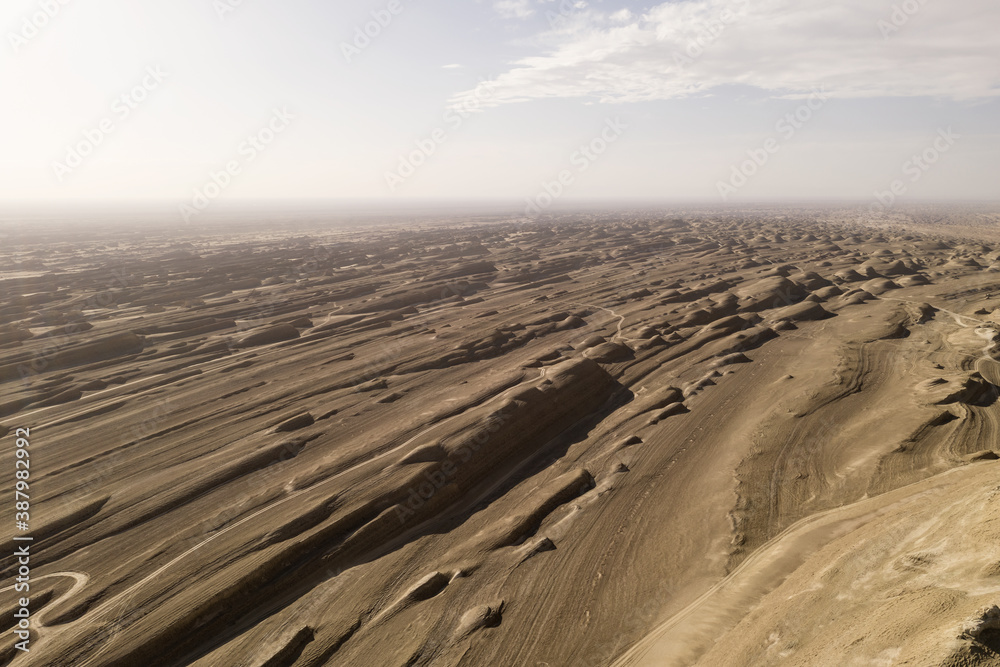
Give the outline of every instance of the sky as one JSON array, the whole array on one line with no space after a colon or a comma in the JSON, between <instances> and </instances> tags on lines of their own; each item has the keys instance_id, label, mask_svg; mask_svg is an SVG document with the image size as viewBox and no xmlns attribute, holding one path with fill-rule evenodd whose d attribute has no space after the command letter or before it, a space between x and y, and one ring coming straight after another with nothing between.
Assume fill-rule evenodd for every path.
<instances>
[{"instance_id":1,"label":"sky","mask_svg":"<svg viewBox=\"0 0 1000 667\"><path fill-rule=\"evenodd\" d=\"M52 202L84 200L167 201L196 212L223 200L511 200L543 209L555 200L642 199L732 203L790 199L995 200L1000 152L1000 4L993 0L693 0L644 3L624 0L355 0L349 2L236 0L5 0L0 11L0 80L3 145L0 151L0 202Z\"/></svg>"}]
</instances>

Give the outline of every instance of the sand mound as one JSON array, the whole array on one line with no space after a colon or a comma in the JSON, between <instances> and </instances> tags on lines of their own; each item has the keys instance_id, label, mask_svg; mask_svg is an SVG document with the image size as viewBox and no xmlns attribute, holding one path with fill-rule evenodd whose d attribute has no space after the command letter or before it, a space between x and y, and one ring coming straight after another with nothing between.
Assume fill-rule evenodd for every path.
<instances>
[{"instance_id":1,"label":"sand mound","mask_svg":"<svg viewBox=\"0 0 1000 667\"><path fill-rule=\"evenodd\" d=\"M976 368L979 374L989 383L996 387L1000 387L1000 362L992 359L980 358L976 364Z\"/></svg>"},{"instance_id":2,"label":"sand mound","mask_svg":"<svg viewBox=\"0 0 1000 667\"><path fill-rule=\"evenodd\" d=\"M814 272L805 273L794 275L791 279L796 283L803 286L807 291L814 291L823 288L828 287L832 285L831 281Z\"/></svg>"},{"instance_id":3,"label":"sand mound","mask_svg":"<svg viewBox=\"0 0 1000 667\"><path fill-rule=\"evenodd\" d=\"M279 423L274 430L277 433L289 432L301 429L309 426L316 422L314 418L310 413L304 413L292 417Z\"/></svg>"},{"instance_id":4,"label":"sand mound","mask_svg":"<svg viewBox=\"0 0 1000 667\"><path fill-rule=\"evenodd\" d=\"M577 329L586 326L586 321L582 318L576 315L569 315L557 323L555 329L557 331L563 331Z\"/></svg>"},{"instance_id":5,"label":"sand mound","mask_svg":"<svg viewBox=\"0 0 1000 667\"><path fill-rule=\"evenodd\" d=\"M43 399L34 404L37 407L45 407L59 405L80 399L84 393L80 389L76 388L60 392L52 396Z\"/></svg>"},{"instance_id":6,"label":"sand mound","mask_svg":"<svg viewBox=\"0 0 1000 667\"><path fill-rule=\"evenodd\" d=\"M879 295L891 290L898 289L901 287L891 280L886 278L875 278L877 279L869 280L861 285L861 289L873 295Z\"/></svg>"},{"instance_id":7,"label":"sand mound","mask_svg":"<svg viewBox=\"0 0 1000 667\"><path fill-rule=\"evenodd\" d=\"M777 308L801 301L807 294L806 290L801 286L780 275L761 280L744 287L742 286L733 291L740 299L740 309L747 312L757 312L773 308Z\"/></svg>"},{"instance_id":8,"label":"sand mound","mask_svg":"<svg viewBox=\"0 0 1000 667\"><path fill-rule=\"evenodd\" d=\"M781 308L768 314L776 320L787 320L792 322L821 320L834 317L834 314L827 311L818 303L806 301L801 303Z\"/></svg>"},{"instance_id":9,"label":"sand mound","mask_svg":"<svg viewBox=\"0 0 1000 667\"><path fill-rule=\"evenodd\" d=\"M574 346L578 350L583 350L601 345L607 342L607 341L604 337L597 334L595 334L588 337Z\"/></svg>"},{"instance_id":10,"label":"sand mound","mask_svg":"<svg viewBox=\"0 0 1000 667\"><path fill-rule=\"evenodd\" d=\"M711 363L709 367L712 368L718 368L735 364L750 363L751 361L746 355L741 352L737 352L719 358Z\"/></svg>"},{"instance_id":11,"label":"sand mound","mask_svg":"<svg viewBox=\"0 0 1000 667\"><path fill-rule=\"evenodd\" d=\"M500 601L487 605L480 605L469 610L463 614L453 636L457 639L463 639L481 628L489 628L499 626L502 620L504 601Z\"/></svg>"},{"instance_id":12,"label":"sand mound","mask_svg":"<svg viewBox=\"0 0 1000 667\"><path fill-rule=\"evenodd\" d=\"M871 300L876 299L874 295L862 289L853 289L846 292L839 299L840 303L844 305L859 305Z\"/></svg>"},{"instance_id":13,"label":"sand mound","mask_svg":"<svg viewBox=\"0 0 1000 667\"><path fill-rule=\"evenodd\" d=\"M243 338L236 343L237 348L245 348L271 344L282 342L299 338L299 332L293 325L285 323L273 326L263 331L257 332Z\"/></svg>"},{"instance_id":14,"label":"sand mound","mask_svg":"<svg viewBox=\"0 0 1000 667\"><path fill-rule=\"evenodd\" d=\"M681 389L673 386L661 387L649 392L637 400L637 409L644 412L661 409L674 403L682 401L683 398Z\"/></svg>"},{"instance_id":15,"label":"sand mound","mask_svg":"<svg viewBox=\"0 0 1000 667\"><path fill-rule=\"evenodd\" d=\"M982 265L973 258L960 256L955 256L946 263L944 265L945 268L950 269L977 268L982 268Z\"/></svg>"},{"instance_id":16,"label":"sand mound","mask_svg":"<svg viewBox=\"0 0 1000 667\"><path fill-rule=\"evenodd\" d=\"M647 425L656 425L672 416L688 412L686 406L681 402L676 402L668 405L661 409L654 412L647 422ZM685 397L693 394L696 390L689 392L685 390ZM697 390L707 385L707 382L697 386Z\"/></svg>"},{"instance_id":17,"label":"sand mound","mask_svg":"<svg viewBox=\"0 0 1000 667\"><path fill-rule=\"evenodd\" d=\"M893 277L907 275L913 273L913 269L905 264L902 260L897 260L896 262L883 266L880 272L883 276Z\"/></svg>"},{"instance_id":18,"label":"sand mound","mask_svg":"<svg viewBox=\"0 0 1000 667\"><path fill-rule=\"evenodd\" d=\"M34 354L22 354L7 361L0 357L0 382L36 374L65 369L70 367L99 362L141 352L144 346L143 340L133 332L126 332L98 339L92 342L74 345L53 351L49 347Z\"/></svg>"},{"instance_id":19,"label":"sand mound","mask_svg":"<svg viewBox=\"0 0 1000 667\"><path fill-rule=\"evenodd\" d=\"M586 350L585 355L589 358L600 363L616 363L626 361L633 358L634 354L631 348L622 343L607 342Z\"/></svg>"},{"instance_id":20,"label":"sand mound","mask_svg":"<svg viewBox=\"0 0 1000 667\"><path fill-rule=\"evenodd\" d=\"M498 268L491 262L483 261L460 264L449 269L432 273L423 278L423 282L428 282L461 278L482 274L496 273Z\"/></svg>"},{"instance_id":21,"label":"sand mound","mask_svg":"<svg viewBox=\"0 0 1000 667\"><path fill-rule=\"evenodd\" d=\"M522 543L527 538L534 535L544 519L558 507L582 495L594 487L595 482L591 474L586 469L576 469L557 478L532 495L524 512L505 518L481 534L482 549L493 550Z\"/></svg>"},{"instance_id":22,"label":"sand mound","mask_svg":"<svg viewBox=\"0 0 1000 667\"><path fill-rule=\"evenodd\" d=\"M918 274L914 275L907 275L897 280L898 285L903 288L924 285L930 284L930 280L923 274Z\"/></svg>"},{"instance_id":23,"label":"sand mound","mask_svg":"<svg viewBox=\"0 0 1000 667\"><path fill-rule=\"evenodd\" d=\"M713 321L717 318L717 314L709 310L703 309L698 309L689 313L676 325L681 328L704 325Z\"/></svg>"},{"instance_id":24,"label":"sand mound","mask_svg":"<svg viewBox=\"0 0 1000 667\"><path fill-rule=\"evenodd\" d=\"M834 298L843 294L843 290L836 286L832 285L830 286L824 287L814 292L814 295L824 301Z\"/></svg>"},{"instance_id":25,"label":"sand mound","mask_svg":"<svg viewBox=\"0 0 1000 667\"><path fill-rule=\"evenodd\" d=\"M866 280L865 276L863 276L854 269L848 269L846 270L840 271L834 274L836 278L837 278L843 282L858 282Z\"/></svg>"},{"instance_id":26,"label":"sand mound","mask_svg":"<svg viewBox=\"0 0 1000 667\"><path fill-rule=\"evenodd\" d=\"M742 330L748 329L756 322L754 318L759 322L759 318L755 315L746 317L735 315L714 321L702 328L697 335L702 336L714 333L720 335L727 335Z\"/></svg>"}]
</instances>

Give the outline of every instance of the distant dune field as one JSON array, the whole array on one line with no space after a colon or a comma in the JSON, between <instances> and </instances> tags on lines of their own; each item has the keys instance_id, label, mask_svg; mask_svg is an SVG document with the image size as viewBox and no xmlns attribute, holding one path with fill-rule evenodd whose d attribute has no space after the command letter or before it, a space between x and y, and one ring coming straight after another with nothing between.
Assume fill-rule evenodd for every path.
<instances>
[{"instance_id":1,"label":"distant dune field","mask_svg":"<svg viewBox=\"0 0 1000 667\"><path fill-rule=\"evenodd\" d=\"M630 215L344 229L288 233L191 227L139 240L115 228L82 238L24 232L0 249L0 434L31 427L33 651L23 655L5 631L0 664L93 667L107 665L380 666L941 665L1000 665L1000 393L1000 244L953 227L900 228L754 212L719 217ZM5 583L15 577L14 541L7 539L0 562ZM0 470L14 469L14 447L0 448ZM13 488L2 486L2 513L13 507Z\"/></svg>"}]
</instances>

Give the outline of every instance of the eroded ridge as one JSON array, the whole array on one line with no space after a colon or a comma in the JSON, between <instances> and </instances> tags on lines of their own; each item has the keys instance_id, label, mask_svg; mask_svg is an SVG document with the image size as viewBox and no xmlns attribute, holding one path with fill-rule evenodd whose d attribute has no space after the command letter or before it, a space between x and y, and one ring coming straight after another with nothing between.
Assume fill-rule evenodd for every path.
<instances>
[{"instance_id":1,"label":"eroded ridge","mask_svg":"<svg viewBox=\"0 0 1000 667\"><path fill-rule=\"evenodd\" d=\"M141 243L113 227L84 239L42 229L13 236L0 255L0 433L32 427L34 625L31 657L19 656L8 633L0 647L0 663L15 665L415 665L862 664L997 664L1000 581L995 550L1000 244L924 227L873 229L824 217L760 212L749 215L578 215L527 224L502 220L346 229L316 224L307 236L243 229L166 230ZM0 563L8 579L16 564L6 555Z\"/></svg>"}]
</instances>

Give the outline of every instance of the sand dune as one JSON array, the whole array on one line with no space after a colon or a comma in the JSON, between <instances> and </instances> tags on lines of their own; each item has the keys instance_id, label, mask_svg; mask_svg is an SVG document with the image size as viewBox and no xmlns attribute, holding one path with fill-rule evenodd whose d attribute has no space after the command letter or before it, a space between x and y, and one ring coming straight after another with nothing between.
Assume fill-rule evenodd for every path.
<instances>
[{"instance_id":1,"label":"sand dune","mask_svg":"<svg viewBox=\"0 0 1000 667\"><path fill-rule=\"evenodd\" d=\"M536 222L435 223L408 228L309 228L309 235L215 228L164 231L141 244L114 228L85 238L37 229L0 251L12 267L41 250L34 275L0 279L0 432L32 428L33 640L30 657L16 652L9 632L0 645L0 665L110 665L400 665L967 665L1000 665L1000 568L995 547L1000 311L996 241L925 226L868 228L830 217L759 213L715 216L581 215ZM17 565L8 554L0 562L8 581ZM10 447L0 450L0 465L14 466Z\"/></svg>"}]
</instances>

